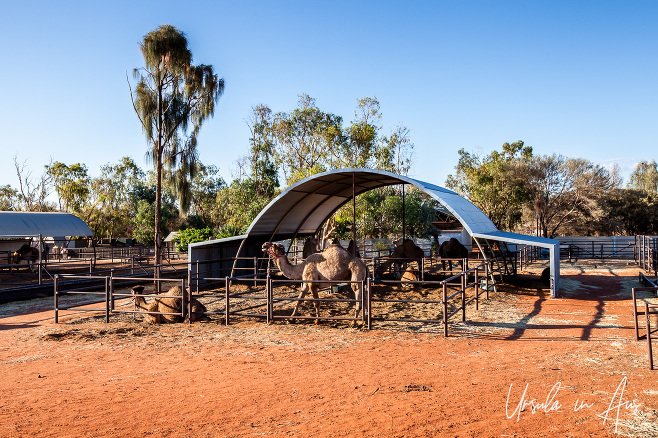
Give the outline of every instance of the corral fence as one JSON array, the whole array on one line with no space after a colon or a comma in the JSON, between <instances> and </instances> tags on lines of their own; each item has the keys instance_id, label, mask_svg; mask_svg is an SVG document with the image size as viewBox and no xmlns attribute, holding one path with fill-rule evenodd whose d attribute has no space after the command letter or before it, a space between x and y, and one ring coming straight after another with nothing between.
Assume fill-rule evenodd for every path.
<instances>
[{"instance_id":1,"label":"corral fence","mask_svg":"<svg viewBox=\"0 0 658 438\"><path fill-rule=\"evenodd\" d=\"M40 251L38 259L24 263L13 263L12 258L13 251L0 251L0 259L8 263L0 263L0 277L9 275L11 279L0 279L0 290L16 286L47 284L54 281L55 276L68 274L77 275L102 276L104 272L108 271L108 264L113 265L117 271L130 271L131 274L142 273L146 274L153 271L155 258L152 248L140 246L124 247L104 247L100 246L93 248L64 248L67 250L53 252L53 248L49 248L49 252ZM184 264L187 254L163 249L163 266L176 269L176 265Z\"/></svg>"},{"instance_id":2,"label":"corral fence","mask_svg":"<svg viewBox=\"0 0 658 438\"><path fill-rule=\"evenodd\" d=\"M654 276L658 276L658 237L652 236L638 235L640 236L636 236L636 248L635 259L642 269L648 272L653 272Z\"/></svg>"},{"instance_id":3,"label":"corral fence","mask_svg":"<svg viewBox=\"0 0 658 438\"><path fill-rule=\"evenodd\" d=\"M145 276L154 272L145 270L142 275L130 274L130 268L120 269L113 269L92 273L88 275L64 274L56 274L53 278L55 323L59 323L59 311L88 312L96 312L101 311L105 313L106 322L109 322L110 313L122 313L115 309L115 298L122 299L133 294L116 294L115 285L120 284L134 285L144 283L154 283L154 290L158 292L160 283L165 282L171 282L181 278L185 281L189 281L189 273L184 263L174 264L169 263L160 265L160 278L149 277ZM62 297L81 296L77 301L71 299L69 304L61 304ZM88 306L103 304L102 308ZM184 282L181 289L185 290ZM150 296L146 294L142 296Z\"/></svg>"},{"instance_id":4,"label":"corral fence","mask_svg":"<svg viewBox=\"0 0 658 438\"><path fill-rule=\"evenodd\" d=\"M373 287L404 284L398 281L366 279L362 281L339 281L342 286L358 284L362 292L357 303L357 298L314 298L310 296L298 297L298 286L311 281L283 279L273 266L269 258L243 257L238 276L233 269L226 268L223 276L212 277L204 276L204 272L216 272L212 266L229 260L221 259L190 263L186 278L180 280L181 289L185 291L179 315L184 318L192 313L190 306L192 299L206 298L223 301L223 306L198 314L222 316L227 326L234 317L248 317L264 319L268 324L278 320L289 320L293 318L290 314L283 314L281 310L288 305L300 301L334 303L344 303L361 307L357 316L323 316L295 315L294 319L360 322L370 330L374 322L381 321L437 323L444 325L444 335L448 336L449 320L461 314L461 320L466 321L466 308L472 304L478 309L482 293L488 298L495 280L491 277L490 261L477 260L475 265L445 279L403 282L409 285L418 285L439 291L441 299L398 299L373 297ZM75 287L63 288L58 280L55 284L55 320L59 321L59 312L63 310L103 311L107 322L113 313L145 313L166 315L170 313L146 312L142 310L123 310L115 308L115 300L134 296L130 293L117 293L115 289L120 284L127 285L154 281L155 278L118 276L113 273L103 278L104 288L87 290ZM372 305L377 303L418 304L436 306L442 315L440 319L390 318L374 314ZM66 294L92 295L100 299L96 304L104 303L104 307L88 308L89 303L65 306L59 305L59 299ZM312 281L330 286L337 291L336 281ZM172 278L159 278L155 282L171 282ZM144 298L156 294L142 294Z\"/></svg>"},{"instance_id":5,"label":"corral fence","mask_svg":"<svg viewBox=\"0 0 658 438\"><path fill-rule=\"evenodd\" d=\"M560 241L560 259L572 261L580 259L594 259L598 260L615 259L626 259L631 260L636 259L637 236L631 236L581 237L566 237L562 236L554 238ZM549 253L547 249L531 246L524 246L519 249L519 260L522 267L537 261L549 258Z\"/></svg>"},{"instance_id":6,"label":"corral fence","mask_svg":"<svg viewBox=\"0 0 658 438\"><path fill-rule=\"evenodd\" d=\"M649 279L640 272L640 282L651 287L632 288L632 299L634 322L635 340L647 339L647 346L649 369L654 370L652 340L653 335L657 330L655 325L652 329L651 319L651 315L658 315L658 304L655 298L658 297L658 286L655 281ZM640 334L640 330L641 324L639 319L643 316L645 319L644 325L645 331L643 335ZM638 301L641 303L638 308Z\"/></svg>"}]
</instances>

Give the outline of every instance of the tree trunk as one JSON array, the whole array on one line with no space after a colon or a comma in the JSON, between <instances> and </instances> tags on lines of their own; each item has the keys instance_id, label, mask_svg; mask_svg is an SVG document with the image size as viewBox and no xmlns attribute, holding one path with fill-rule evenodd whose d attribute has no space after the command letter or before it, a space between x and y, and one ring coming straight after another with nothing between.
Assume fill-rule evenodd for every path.
<instances>
[{"instance_id":1,"label":"tree trunk","mask_svg":"<svg viewBox=\"0 0 658 438\"><path fill-rule=\"evenodd\" d=\"M156 189L155 212L155 228L154 232L155 256L155 260L154 277L159 279L160 275L161 253L161 210L162 186L162 156L163 148L162 141L163 125L162 102L162 85L158 86L157 117L157 133L156 158L155 162L156 170ZM160 292L160 282L155 281L155 291Z\"/></svg>"}]
</instances>

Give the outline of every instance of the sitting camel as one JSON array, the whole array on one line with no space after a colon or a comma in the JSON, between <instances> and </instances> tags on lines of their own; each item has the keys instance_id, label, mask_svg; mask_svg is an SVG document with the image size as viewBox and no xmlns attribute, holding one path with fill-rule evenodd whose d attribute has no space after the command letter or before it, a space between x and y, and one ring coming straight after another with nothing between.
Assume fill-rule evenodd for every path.
<instances>
[{"instance_id":1,"label":"sitting camel","mask_svg":"<svg viewBox=\"0 0 658 438\"><path fill-rule=\"evenodd\" d=\"M403 262L398 259L412 259L417 262L420 270L421 262L425 255L423 250L419 247L410 239L405 239L403 242L401 239L393 242L395 247L389 259L384 263L378 266L377 273L381 275L384 272L394 263L398 264Z\"/></svg>"},{"instance_id":2,"label":"sitting camel","mask_svg":"<svg viewBox=\"0 0 658 438\"><path fill-rule=\"evenodd\" d=\"M304 262L294 265L290 263L286 255L284 245L267 242L263 244L262 250L271 256L284 276L292 280L304 280L297 303L291 317L295 316L304 297L310 289L313 298L318 299L318 290L322 287L328 287L344 281L365 281L367 274L367 268L361 259L352 256L343 248L339 245L329 245L323 252L310 255ZM354 292L357 303L354 318L358 318L361 306L362 289L360 283L351 283L351 287ZM313 301L316 317L319 317L319 301ZM335 283L313 283L319 280L326 280L335 281Z\"/></svg>"},{"instance_id":3,"label":"sitting camel","mask_svg":"<svg viewBox=\"0 0 658 438\"><path fill-rule=\"evenodd\" d=\"M183 318L180 316L182 300L182 289L178 286L174 286L166 292L157 295L155 299L148 304L142 295L144 291L144 286L139 285L131 288L136 307L146 312L156 312L156 314L145 313L144 322L153 324L182 322ZM191 301L192 313L187 317L193 322L202 319L206 319L205 315L199 315L199 313L206 312L206 307L196 299L192 297ZM159 314L161 313L169 313L167 314Z\"/></svg>"},{"instance_id":4,"label":"sitting camel","mask_svg":"<svg viewBox=\"0 0 658 438\"><path fill-rule=\"evenodd\" d=\"M443 271L446 271L445 265L446 259L460 259L459 262L463 272L464 268L463 258L464 259L468 258L468 249L455 238L451 238L451 239L442 243L439 248L439 255L441 258ZM449 264L451 274L453 269L452 260L447 260Z\"/></svg>"}]
</instances>

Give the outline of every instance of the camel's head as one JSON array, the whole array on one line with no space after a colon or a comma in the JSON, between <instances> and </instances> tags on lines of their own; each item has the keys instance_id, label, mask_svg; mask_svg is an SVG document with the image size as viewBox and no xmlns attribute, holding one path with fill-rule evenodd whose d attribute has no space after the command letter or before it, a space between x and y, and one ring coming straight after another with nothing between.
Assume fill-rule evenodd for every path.
<instances>
[{"instance_id":1,"label":"camel's head","mask_svg":"<svg viewBox=\"0 0 658 438\"><path fill-rule=\"evenodd\" d=\"M279 257L285 256L285 249L283 245L270 242L265 242L262 247L263 252L267 253L275 259Z\"/></svg>"},{"instance_id":2,"label":"camel's head","mask_svg":"<svg viewBox=\"0 0 658 438\"><path fill-rule=\"evenodd\" d=\"M144 286L140 285L136 285L131 288L131 291L133 295L132 299L134 302L136 295L141 295L144 291Z\"/></svg>"}]
</instances>

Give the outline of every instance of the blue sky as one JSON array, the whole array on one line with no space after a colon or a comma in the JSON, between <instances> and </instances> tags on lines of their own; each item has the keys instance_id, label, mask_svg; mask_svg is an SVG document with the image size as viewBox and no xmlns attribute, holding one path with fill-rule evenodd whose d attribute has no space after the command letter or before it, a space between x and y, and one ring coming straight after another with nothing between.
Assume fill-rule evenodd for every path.
<instances>
[{"instance_id":1,"label":"blue sky","mask_svg":"<svg viewBox=\"0 0 658 438\"><path fill-rule=\"evenodd\" d=\"M441 185L456 166L460 147L483 155L509 141L523 140L538 153L582 157L603 165L619 163L626 180L636 161L658 159L658 1L374 1L370 2L248 1L232 2L210 1L107 1L5 2L0 17L0 40L2 97L0 105L0 185L18 186L12 157L17 156L37 177L51 158L68 164L84 162L95 177L103 163L117 163L122 156L131 156L144 170L150 168L144 158L147 145L131 105L127 81L133 68L143 66L138 44L145 34L163 24L171 24L186 33L196 63L212 64L227 85L213 118L202 127L198 147L202 162L219 166L222 176L230 182L235 160L247 153L249 132L245 122L253 106L266 103L275 112L293 110L301 93L310 94L322 110L341 115L346 122L352 120L357 98L377 97L381 103L383 134L389 134L399 123L409 128L415 148L411 177Z\"/></svg>"}]
</instances>

